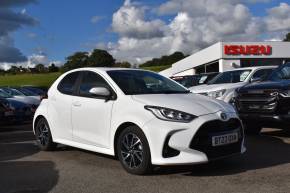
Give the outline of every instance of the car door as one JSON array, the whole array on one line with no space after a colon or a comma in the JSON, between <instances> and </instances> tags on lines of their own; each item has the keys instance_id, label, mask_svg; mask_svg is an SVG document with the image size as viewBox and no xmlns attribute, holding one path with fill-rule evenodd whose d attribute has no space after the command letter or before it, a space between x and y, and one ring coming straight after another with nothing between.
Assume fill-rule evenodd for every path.
<instances>
[{"instance_id":1,"label":"car door","mask_svg":"<svg viewBox=\"0 0 290 193\"><path fill-rule=\"evenodd\" d=\"M81 80L79 84L78 95L73 97L72 106L72 116L73 132L73 136L74 140L78 142L105 148L109 146L109 138L110 130L111 114L114 101L110 100L106 100L101 97L96 97L89 93L90 90L95 87L104 87L108 89L113 93L114 91L105 79L100 75L94 72L88 71L82 72L82 76Z\"/></svg>"},{"instance_id":2,"label":"car door","mask_svg":"<svg viewBox=\"0 0 290 193\"><path fill-rule=\"evenodd\" d=\"M56 91L49 93L49 101L48 112L51 128L53 131L53 137L57 139L68 140L72 140L72 133L71 114L72 96L75 94L76 90L76 86L79 79L80 72L73 72L69 74L68 74L61 80L56 89L58 89Z\"/></svg>"}]
</instances>

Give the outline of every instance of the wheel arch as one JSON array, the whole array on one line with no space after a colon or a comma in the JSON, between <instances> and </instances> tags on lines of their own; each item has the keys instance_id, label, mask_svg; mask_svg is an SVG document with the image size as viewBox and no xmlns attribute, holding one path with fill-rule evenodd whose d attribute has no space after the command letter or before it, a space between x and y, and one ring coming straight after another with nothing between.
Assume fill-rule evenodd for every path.
<instances>
[{"instance_id":1,"label":"wheel arch","mask_svg":"<svg viewBox=\"0 0 290 193\"><path fill-rule=\"evenodd\" d=\"M147 139L148 142L148 139L145 133L138 124L131 122L125 122L121 124L120 124L116 130L114 137L113 144L113 148L115 157L118 159L118 156L116 152L117 152L117 144L118 138L123 130L130 126L135 126L139 128L144 134ZM150 149L150 144L149 147Z\"/></svg>"}]
</instances>

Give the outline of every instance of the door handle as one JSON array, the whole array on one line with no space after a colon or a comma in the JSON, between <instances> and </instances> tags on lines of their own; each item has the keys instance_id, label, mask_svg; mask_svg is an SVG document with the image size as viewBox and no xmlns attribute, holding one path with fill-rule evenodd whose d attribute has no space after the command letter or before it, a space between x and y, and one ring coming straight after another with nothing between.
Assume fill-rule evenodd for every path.
<instances>
[{"instance_id":1,"label":"door handle","mask_svg":"<svg viewBox=\"0 0 290 193\"><path fill-rule=\"evenodd\" d=\"M74 102L73 101L73 106L78 107L82 106L80 105L82 104L78 101Z\"/></svg>"}]
</instances>

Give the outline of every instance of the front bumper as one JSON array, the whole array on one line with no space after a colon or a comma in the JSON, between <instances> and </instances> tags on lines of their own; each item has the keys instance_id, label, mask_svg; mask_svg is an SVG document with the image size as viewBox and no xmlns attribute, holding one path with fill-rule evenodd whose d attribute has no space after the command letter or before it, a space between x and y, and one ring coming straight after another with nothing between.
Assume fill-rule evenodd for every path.
<instances>
[{"instance_id":1,"label":"front bumper","mask_svg":"<svg viewBox=\"0 0 290 193\"><path fill-rule=\"evenodd\" d=\"M241 119L245 122L259 124L259 126L270 127L283 127L285 124L285 126L289 123L290 119L290 115L288 114L269 114L245 113L241 113L240 116Z\"/></svg>"},{"instance_id":2,"label":"front bumper","mask_svg":"<svg viewBox=\"0 0 290 193\"><path fill-rule=\"evenodd\" d=\"M217 159L235 154L245 153L243 128L236 113L227 113L227 121L222 121L220 116L221 112L217 112L215 113L201 116L197 118L190 123L179 123L162 121L158 119L154 119L149 122L143 127L149 143L151 154L152 164L161 165L172 165L193 164L204 163L212 160ZM203 127L207 123L216 121L221 122L225 122L232 119L238 120L240 127L240 134L239 141L236 143L216 147L211 147L211 134L219 135L225 132L224 130L218 131L218 127L213 133L210 129L205 132L199 132L207 129ZM179 152L168 157L164 156L164 149L166 146ZM231 130L226 130L230 133L239 128L234 128ZM226 151L226 149L230 149L233 147L232 151ZM200 140L200 144L195 142Z\"/></svg>"}]
</instances>

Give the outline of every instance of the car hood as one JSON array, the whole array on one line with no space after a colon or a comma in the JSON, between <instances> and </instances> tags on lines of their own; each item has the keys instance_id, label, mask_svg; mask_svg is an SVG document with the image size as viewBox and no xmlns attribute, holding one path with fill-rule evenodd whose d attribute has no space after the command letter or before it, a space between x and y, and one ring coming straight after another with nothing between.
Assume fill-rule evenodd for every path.
<instances>
[{"instance_id":1,"label":"car hood","mask_svg":"<svg viewBox=\"0 0 290 193\"><path fill-rule=\"evenodd\" d=\"M280 90L289 89L290 83L290 81L288 80L284 80L280 81L273 81L257 82L249 84L241 88L239 91L252 90L260 90L269 89Z\"/></svg>"},{"instance_id":2,"label":"car hood","mask_svg":"<svg viewBox=\"0 0 290 193\"><path fill-rule=\"evenodd\" d=\"M40 100L32 97L26 96L17 96L12 99L28 104L33 105L38 105L40 104Z\"/></svg>"},{"instance_id":3,"label":"car hood","mask_svg":"<svg viewBox=\"0 0 290 193\"><path fill-rule=\"evenodd\" d=\"M235 111L232 106L222 101L217 100L204 96L191 93L187 93L189 94L158 94L140 95L136 95L132 96L133 100L143 103L145 105L157 106L164 107L190 113L197 116L214 113L219 111L230 112L235 112Z\"/></svg>"},{"instance_id":4,"label":"car hood","mask_svg":"<svg viewBox=\"0 0 290 193\"><path fill-rule=\"evenodd\" d=\"M242 82L238 82L240 83L233 83L219 84L215 84L205 85L195 86L190 88L190 91L194 93L205 93L215 91L226 89L232 89L241 87L247 84L248 83Z\"/></svg>"},{"instance_id":5,"label":"car hood","mask_svg":"<svg viewBox=\"0 0 290 193\"><path fill-rule=\"evenodd\" d=\"M28 107L28 105L20 101L15 98L10 98L6 99L9 103L11 106L12 107L14 107L16 109L20 109Z\"/></svg>"}]
</instances>

